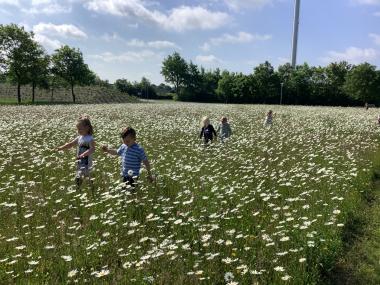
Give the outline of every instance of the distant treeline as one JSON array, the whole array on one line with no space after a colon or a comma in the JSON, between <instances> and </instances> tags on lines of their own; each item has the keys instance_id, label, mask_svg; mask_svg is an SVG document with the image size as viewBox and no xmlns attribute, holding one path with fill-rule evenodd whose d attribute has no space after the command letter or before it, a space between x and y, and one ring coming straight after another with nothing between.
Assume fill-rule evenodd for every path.
<instances>
[{"instance_id":1,"label":"distant treeline","mask_svg":"<svg viewBox=\"0 0 380 285\"><path fill-rule=\"evenodd\" d=\"M96 86L97 88L87 88L85 93L79 94L84 103L83 96L91 96L93 99L98 97L98 91L102 88L104 96L114 96L113 90L144 98L172 98L166 94L173 92L171 88L164 84L158 86L152 85L145 77L139 83L135 82L131 83L123 79L117 80L116 84L111 84L106 80L101 80L88 66L84 61L83 56L80 50L66 45L59 48L51 55L47 54L43 47L35 40L33 32L26 32L24 28L14 24L0 25L0 83L7 87L6 83L16 85L16 89L15 93L18 103L22 101L21 86L31 86L31 102L34 103L37 89L49 90L53 102L55 91L59 90L61 94L62 87L70 90L72 100L75 104L77 100L75 89L76 86ZM8 90L10 89L4 86L0 91ZM121 96L116 96L119 103ZM107 88L110 91L105 92L103 88ZM100 100L108 102L111 100Z\"/></svg>"},{"instance_id":2,"label":"distant treeline","mask_svg":"<svg viewBox=\"0 0 380 285\"><path fill-rule=\"evenodd\" d=\"M163 99L172 100L173 98L174 89L167 85L163 83L159 85L152 84L147 78L143 77L140 82L131 82L126 79L117 79L113 85L118 91L127 93L127 94L141 98L146 99Z\"/></svg>"},{"instance_id":3,"label":"distant treeline","mask_svg":"<svg viewBox=\"0 0 380 285\"><path fill-rule=\"evenodd\" d=\"M366 102L373 104L380 105L380 71L374 66L368 63L354 65L344 62L332 63L325 67L314 67L307 64L300 65L293 68L289 63L279 66L276 71L268 61L254 68L252 73L248 75L218 69L214 70L207 70L191 62L186 62L177 51L163 60L161 73L170 86L165 84L155 85L143 77L140 82L131 82L126 79L119 79L112 85L106 80L101 80L87 65L80 50L64 45L49 56L44 49L34 38L34 34L15 24L0 25L0 83L9 83L17 86L16 93L18 102L21 103L21 86L26 85L32 86L31 102L35 101L35 88L42 88L50 91L53 99L54 90L61 88L69 88L73 102L76 102L75 86L97 86L113 89L134 96L147 99L173 99L181 101L239 103L293 104L314 105L337 105L341 106L356 105L362 105Z\"/></svg>"},{"instance_id":4,"label":"distant treeline","mask_svg":"<svg viewBox=\"0 0 380 285\"><path fill-rule=\"evenodd\" d=\"M161 72L167 82L174 86L177 100L184 101L211 102L240 103L255 103L278 104L282 101L283 104L322 105L344 106L353 105L362 105L366 102L380 105L380 71L374 66L368 63L352 65L344 61L332 63L325 67L314 67L307 64L299 65L293 68L289 63L279 66L277 70L267 61L254 68L252 74L247 75L233 72L216 70L206 70L191 62L187 62L176 52L164 59Z\"/></svg>"}]
</instances>

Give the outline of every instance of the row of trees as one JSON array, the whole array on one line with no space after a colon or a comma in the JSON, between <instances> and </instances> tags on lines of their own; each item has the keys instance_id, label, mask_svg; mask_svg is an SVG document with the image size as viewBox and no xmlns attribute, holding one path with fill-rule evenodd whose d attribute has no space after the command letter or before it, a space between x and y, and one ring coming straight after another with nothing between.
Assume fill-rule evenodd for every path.
<instances>
[{"instance_id":1,"label":"row of trees","mask_svg":"<svg viewBox=\"0 0 380 285\"><path fill-rule=\"evenodd\" d=\"M143 77L140 82L135 81L133 82L129 81L126 79L116 79L114 86L118 91L123 92L136 97L147 99L170 99L173 97L169 95L175 91L169 86L163 83L159 85L152 84L147 78Z\"/></svg>"},{"instance_id":2,"label":"row of trees","mask_svg":"<svg viewBox=\"0 0 380 285\"><path fill-rule=\"evenodd\" d=\"M0 25L0 80L10 82L17 85L17 97L18 103L21 103L21 85L32 85L32 103L35 99L35 91L36 87L51 88L53 93L54 88L63 86L70 87L74 104L76 100L74 89L74 85L89 85L101 81L89 68L87 64L84 63L83 56L79 49L72 48L66 45L56 50L52 55L48 55L41 45L35 41L33 32L26 32L23 27L20 27L14 24L8 25Z\"/></svg>"},{"instance_id":3,"label":"row of trees","mask_svg":"<svg viewBox=\"0 0 380 285\"><path fill-rule=\"evenodd\" d=\"M163 60L161 72L167 82L173 85L175 90L177 99L183 101L212 102L241 103L265 103L269 104L276 103L314 105L338 105L342 106L363 104L365 102L380 104L380 71L374 66L367 63L352 65L344 61L330 64L325 67L314 67L307 64L300 65L293 68L289 63L279 66L276 71L268 61L254 68L253 73L248 75L233 72L216 70L206 70L202 67L199 67L192 62L187 62L176 52Z\"/></svg>"},{"instance_id":4,"label":"row of trees","mask_svg":"<svg viewBox=\"0 0 380 285\"><path fill-rule=\"evenodd\" d=\"M206 70L191 62L187 62L176 52L164 59L161 72L166 82L171 84L173 88L165 84L155 85L143 77L140 82L131 82L126 79L118 79L113 85L106 81L101 80L84 62L83 56L80 50L65 45L55 51L52 55L48 55L41 45L35 41L33 32L28 32L14 24L0 26L0 82L9 82L17 85L17 100L21 103L21 85L28 85L32 86L32 103L35 99L35 87L50 88L52 92L59 87L67 87L71 89L72 99L75 104L76 98L74 90L75 85L98 85L109 88L114 88L130 95L148 99L163 98L171 98L162 96L175 92L177 100L186 101L240 103L275 103L317 105L357 105L366 102L380 105L380 71L374 66L367 63L352 65L346 62L332 63L325 67L313 67L305 63L294 68L289 63L279 66L276 71L270 63L266 62L255 67L252 73L247 75L240 73L217 70Z\"/></svg>"}]
</instances>

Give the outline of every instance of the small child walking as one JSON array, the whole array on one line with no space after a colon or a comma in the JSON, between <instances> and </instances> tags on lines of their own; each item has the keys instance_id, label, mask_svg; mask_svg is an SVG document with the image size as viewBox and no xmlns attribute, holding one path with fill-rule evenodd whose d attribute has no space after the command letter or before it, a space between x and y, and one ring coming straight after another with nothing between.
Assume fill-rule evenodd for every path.
<instances>
[{"instance_id":1,"label":"small child walking","mask_svg":"<svg viewBox=\"0 0 380 285\"><path fill-rule=\"evenodd\" d=\"M217 136L217 134L214 128L210 123L210 119L206 116L202 119L201 123L202 129L201 128L200 138L204 140L204 144L207 145L208 143L213 141L215 135L216 138Z\"/></svg>"},{"instance_id":2,"label":"small child walking","mask_svg":"<svg viewBox=\"0 0 380 285\"><path fill-rule=\"evenodd\" d=\"M121 138L123 143L118 149L110 149L107 145L102 146L102 150L106 153L116 156L121 156L121 173L123 181L126 184L127 188L131 188L132 191L136 191L135 190L140 173L141 163L143 163L148 173L148 179L151 183L154 180L151 173L151 167L144 150L140 145L136 143L136 132L132 127L128 127L123 130L121 134Z\"/></svg>"},{"instance_id":3,"label":"small child walking","mask_svg":"<svg viewBox=\"0 0 380 285\"><path fill-rule=\"evenodd\" d=\"M266 113L266 117L264 123L264 127L271 127L273 123L273 119L275 115L272 110L269 110L267 114Z\"/></svg>"},{"instance_id":4,"label":"small child walking","mask_svg":"<svg viewBox=\"0 0 380 285\"><path fill-rule=\"evenodd\" d=\"M73 140L57 148L58 151L66 150L71 148L77 145L77 151L76 156L77 160L76 183L78 187L82 184L84 178L86 177L90 179L90 175L92 167L92 156L95 151L95 141L93 135L93 127L91 123L90 119L88 115L83 115L77 120L76 129L77 127L78 136Z\"/></svg>"},{"instance_id":5,"label":"small child walking","mask_svg":"<svg viewBox=\"0 0 380 285\"><path fill-rule=\"evenodd\" d=\"M232 131L229 123L228 122L227 117L223 116L219 125L216 132L218 133L219 137L223 143L225 139L227 139L232 135Z\"/></svg>"}]
</instances>

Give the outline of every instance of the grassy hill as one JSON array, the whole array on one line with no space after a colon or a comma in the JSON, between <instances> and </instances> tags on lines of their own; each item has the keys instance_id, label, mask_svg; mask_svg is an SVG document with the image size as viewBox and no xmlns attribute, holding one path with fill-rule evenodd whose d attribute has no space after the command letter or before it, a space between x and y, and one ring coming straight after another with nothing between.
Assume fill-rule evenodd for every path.
<instances>
[{"instance_id":1,"label":"grassy hill","mask_svg":"<svg viewBox=\"0 0 380 285\"><path fill-rule=\"evenodd\" d=\"M136 98L120 92L111 88L96 86L91 86L81 87L79 86L74 89L77 103L121 103L136 102L140 101ZM69 89L61 88L56 89L53 91L36 88L35 99L36 103L72 103L71 91ZM0 104L10 104L17 103L17 86L6 84L0 84ZM32 98L32 90L31 86L26 85L21 87L22 103L30 103Z\"/></svg>"}]
</instances>

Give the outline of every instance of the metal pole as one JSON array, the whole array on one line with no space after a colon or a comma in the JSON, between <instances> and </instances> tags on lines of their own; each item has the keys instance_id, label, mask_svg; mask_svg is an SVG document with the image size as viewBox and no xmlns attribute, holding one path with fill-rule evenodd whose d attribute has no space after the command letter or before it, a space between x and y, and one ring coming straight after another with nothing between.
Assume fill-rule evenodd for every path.
<instances>
[{"instance_id":1,"label":"metal pole","mask_svg":"<svg viewBox=\"0 0 380 285\"><path fill-rule=\"evenodd\" d=\"M280 100L280 105L282 105L283 91L283 87L284 83L281 83L281 91L280 95L281 93Z\"/></svg>"},{"instance_id":2,"label":"metal pole","mask_svg":"<svg viewBox=\"0 0 380 285\"><path fill-rule=\"evenodd\" d=\"M292 52L292 66L294 69L296 65L297 55L297 50L298 38L299 22L300 4L300 0L295 0L295 7L294 18L293 33Z\"/></svg>"}]
</instances>

